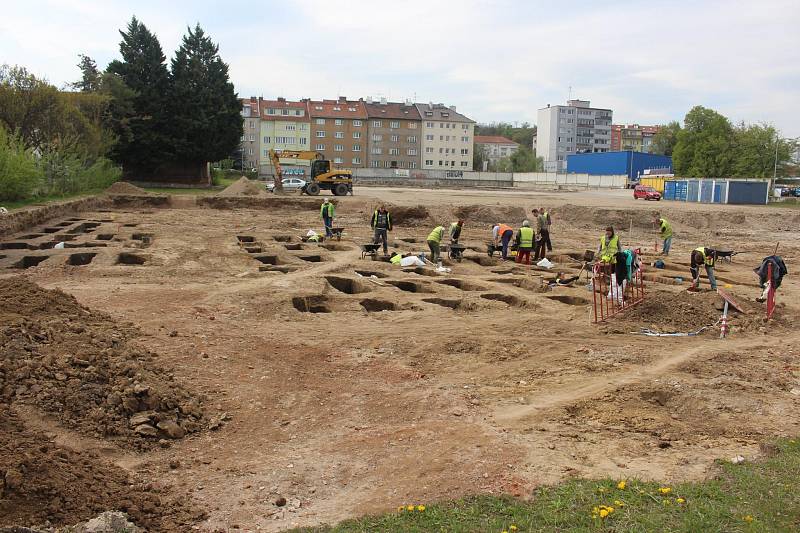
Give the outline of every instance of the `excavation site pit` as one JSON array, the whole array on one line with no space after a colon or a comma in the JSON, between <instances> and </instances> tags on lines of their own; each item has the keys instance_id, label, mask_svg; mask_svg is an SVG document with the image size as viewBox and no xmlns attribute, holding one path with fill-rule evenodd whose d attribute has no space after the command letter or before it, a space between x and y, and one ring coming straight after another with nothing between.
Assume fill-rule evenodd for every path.
<instances>
[{"instance_id":1,"label":"excavation site pit","mask_svg":"<svg viewBox=\"0 0 800 533\"><path fill-rule=\"evenodd\" d=\"M7 382L0 393L0 438L6 463L0 464L0 493L18 509L29 509L25 523L0 521L0 527L65 528L93 518L102 510L125 510L144 531L261 531L274 533L396 511L401 506L438 504L489 493L535 501L540 488L579 479L651 480L667 486L717 477L722 462L740 456L755 462L774 439L800 436L799 287L796 274L800 243L786 228L800 227L798 211L792 208L633 200L631 190L433 189L357 184L355 196L336 197L336 226L347 227L341 241L301 242L310 230L324 236L319 197L266 194L243 198L181 192L164 204L149 203L145 195L121 206L108 198L67 200L64 206L31 206L0 216L0 367ZM609 303L607 285L593 294L581 259L613 223L624 246L642 250L644 300L602 321L594 321L595 302ZM544 205L553 210L551 269L538 269L486 256L486 244L498 219L517 229L532 208ZM724 301L701 272L701 292L689 293L689 253L700 245L743 252L715 266L719 286L744 312L727 312L728 337L719 338ZM425 266L406 267L361 257L360 244L372 242L371 214L382 202L389 206L395 226L389 236L389 253L425 253ZM426 239L435 226L457 220L463 215L464 260L431 263ZM790 270L777 293L774 316L767 321L754 268L776 248ZM676 229L671 253L664 258L653 251L656 234L650 223L656 207ZM550 286L558 273L581 278L568 287ZM591 506L613 502L596 497L580 510L590 525ZM425 217L401 218L401 213L423 206ZM603 523L613 529L623 515Z\"/></svg>"}]
</instances>

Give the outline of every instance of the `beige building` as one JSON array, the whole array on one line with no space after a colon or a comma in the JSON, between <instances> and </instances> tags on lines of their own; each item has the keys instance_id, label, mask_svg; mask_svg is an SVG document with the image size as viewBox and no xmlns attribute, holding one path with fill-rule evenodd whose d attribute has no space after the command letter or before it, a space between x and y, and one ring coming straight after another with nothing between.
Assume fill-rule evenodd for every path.
<instances>
[{"instance_id":1,"label":"beige building","mask_svg":"<svg viewBox=\"0 0 800 533\"><path fill-rule=\"evenodd\" d=\"M520 145L514 141L502 136L485 136L475 135L475 145L482 150L486 160L485 162L494 165L501 159L505 158L509 158L512 154L516 152ZM485 169L475 169L478 170L487 170Z\"/></svg>"},{"instance_id":2,"label":"beige building","mask_svg":"<svg viewBox=\"0 0 800 533\"><path fill-rule=\"evenodd\" d=\"M261 100L260 105L261 114L260 129L260 174L273 174L272 164L269 158L269 150L275 150L308 151L311 144L310 121L306 102L287 101L284 97L276 100ZM285 176L293 176L305 179L309 178L309 172L310 162L306 160L288 159L281 161Z\"/></svg>"},{"instance_id":3,"label":"beige building","mask_svg":"<svg viewBox=\"0 0 800 533\"><path fill-rule=\"evenodd\" d=\"M421 168L421 125L419 112L411 102L403 103L393 103L381 98L377 103L369 99L365 103L368 119L367 165L372 168L416 169Z\"/></svg>"},{"instance_id":4,"label":"beige building","mask_svg":"<svg viewBox=\"0 0 800 533\"><path fill-rule=\"evenodd\" d=\"M311 121L310 149L322 153L326 159L330 160L334 168L365 168L367 159L368 130L366 109L363 100L348 100L344 95L335 100L305 101Z\"/></svg>"},{"instance_id":5,"label":"beige building","mask_svg":"<svg viewBox=\"0 0 800 533\"><path fill-rule=\"evenodd\" d=\"M252 97L251 98L242 100L243 134L241 138L241 147L240 162L244 170L259 169L260 139L260 98Z\"/></svg>"},{"instance_id":6,"label":"beige building","mask_svg":"<svg viewBox=\"0 0 800 533\"><path fill-rule=\"evenodd\" d=\"M446 106L442 104L415 104L419 113L422 126L422 149L421 160L423 169L452 170L471 171L473 159L472 153L475 122L467 117L457 112L455 106Z\"/></svg>"}]
</instances>

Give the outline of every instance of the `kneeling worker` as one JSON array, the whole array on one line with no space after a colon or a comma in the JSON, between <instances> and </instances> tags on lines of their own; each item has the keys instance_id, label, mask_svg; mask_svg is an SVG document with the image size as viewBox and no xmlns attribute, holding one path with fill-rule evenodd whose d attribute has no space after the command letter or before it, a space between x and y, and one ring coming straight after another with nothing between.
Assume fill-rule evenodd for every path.
<instances>
[{"instance_id":1,"label":"kneeling worker","mask_svg":"<svg viewBox=\"0 0 800 533\"><path fill-rule=\"evenodd\" d=\"M510 242L514 235L514 229L503 223L498 223L493 226L492 233L495 249L502 244L502 259L507 260L509 242Z\"/></svg>"},{"instance_id":2,"label":"kneeling worker","mask_svg":"<svg viewBox=\"0 0 800 533\"><path fill-rule=\"evenodd\" d=\"M765 302L771 286L776 290L780 287L783 278L788 272L782 257L775 255L771 255L763 259L759 267L755 268L754 271L759 277L759 286L763 289L761 296L755 300L761 302ZM772 265L771 274L771 279L768 279L769 273L769 265Z\"/></svg>"},{"instance_id":3,"label":"kneeling worker","mask_svg":"<svg viewBox=\"0 0 800 533\"><path fill-rule=\"evenodd\" d=\"M428 235L427 240L428 245L431 252L431 261L435 263L440 259L440 245L444 235L445 229L444 227L440 225L433 229L433 231Z\"/></svg>"},{"instance_id":4,"label":"kneeling worker","mask_svg":"<svg viewBox=\"0 0 800 533\"><path fill-rule=\"evenodd\" d=\"M717 290L714 268L717 255L717 251L708 247L699 247L691 252L690 265L690 270L693 280L691 288L694 290L699 289L700 279L700 267L702 264L705 268L710 285L712 290Z\"/></svg>"},{"instance_id":5,"label":"kneeling worker","mask_svg":"<svg viewBox=\"0 0 800 533\"><path fill-rule=\"evenodd\" d=\"M531 261L530 255L534 245L534 238L535 234L533 230L530 226L530 222L526 219L523 223L516 236L516 241L518 246L516 260L517 263L522 263L524 258L525 264L530 265Z\"/></svg>"},{"instance_id":6,"label":"kneeling worker","mask_svg":"<svg viewBox=\"0 0 800 533\"><path fill-rule=\"evenodd\" d=\"M608 226L605 231L605 235L601 236L600 241L600 245L598 250L598 254L600 258L600 262L606 265L613 265L616 261L616 253L622 253L622 248L619 237L616 235L612 226Z\"/></svg>"}]
</instances>

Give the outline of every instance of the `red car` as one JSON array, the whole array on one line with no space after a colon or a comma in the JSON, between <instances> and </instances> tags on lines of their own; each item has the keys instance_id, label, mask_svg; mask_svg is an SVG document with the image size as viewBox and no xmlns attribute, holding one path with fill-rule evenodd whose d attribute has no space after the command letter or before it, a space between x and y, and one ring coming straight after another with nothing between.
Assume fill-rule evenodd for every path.
<instances>
[{"instance_id":1,"label":"red car","mask_svg":"<svg viewBox=\"0 0 800 533\"><path fill-rule=\"evenodd\" d=\"M633 192L634 199L638 199L653 200L660 201L662 195L656 190L653 187L641 185L636 185Z\"/></svg>"}]
</instances>

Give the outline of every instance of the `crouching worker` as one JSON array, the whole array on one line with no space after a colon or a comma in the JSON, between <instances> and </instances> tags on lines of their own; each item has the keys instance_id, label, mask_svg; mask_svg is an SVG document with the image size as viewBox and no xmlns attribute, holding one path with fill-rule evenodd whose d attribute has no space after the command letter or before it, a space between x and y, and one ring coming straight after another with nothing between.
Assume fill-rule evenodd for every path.
<instances>
[{"instance_id":1,"label":"crouching worker","mask_svg":"<svg viewBox=\"0 0 800 533\"><path fill-rule=\"evenodd\" d=\"M691 252L690 265L690 272L693 279L691 289L695 290L699 289L700 281L700 266L704 266L712 290L717 290L717 285L715 275L715 264L717 256L717 250L707 247L699 247Z\"/></svg>"},{"instance_id":2,"label":"crouching worker","mask_svg":"<svg viewBox=\"0 0 800 533\"><path fill-rule=\"evenodd\" d=\"M427 242L429 246L431 253L431 262L436 263L440 258L440 246L444 235L445 229L444 227L440 225L433 229L427 238Z\"/></svg>"},{"instance_id":3,"label":"crouching worker","mask_svg":"<svg viewBox=\"0 0 800 533\"><path fill-rule=\"evenodd\" d=\"M785 264L781 257L776 255L771 255L763 259L759 267L755 268L754 271L759 277L759 285L763 290L757 301L762 302L766 301L770 288L776 290L780 287L783 278L788 272ZM771 264L771 279L769 279L770 269Z\"/></svg>"}]
</instances>

